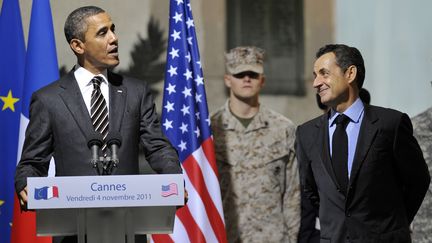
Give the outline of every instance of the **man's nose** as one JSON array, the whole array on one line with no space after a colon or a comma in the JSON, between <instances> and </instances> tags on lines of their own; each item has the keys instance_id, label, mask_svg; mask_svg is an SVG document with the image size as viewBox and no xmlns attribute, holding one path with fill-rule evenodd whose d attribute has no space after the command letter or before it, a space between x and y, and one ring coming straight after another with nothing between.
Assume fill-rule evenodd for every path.
<instances>
[{"instance_id":1,"label":"man's nose","mask_svg":"<svg viewBox=\"0 0 432 243\"><path fill-rule=\"evenodd\" d=\"M118 41L118 38L116 34L114 32L110 31L110 43L116 43L117 45Z\"/></svg>"},{"instance_id":2,"label":"man's nose","mask_svg":"<svg viewBox=\"0 0 432 243\"><path fill-rule=\"evenodd\" d=\"M246 74L243 78L244 81L249 82L250 82L251 78L249 75L250 74Z\"/></svg>"},{"instance_id":3,"label":"man's nose","mask_svg":"<svg viewBox=\"0 0 432 243\"><path fill-rule=\"evenodd\" d=\"M313 83L313 87L315 88L319 87L322 83L322 81L318 76L314 78Z\"/></svg>"}]
</instances>

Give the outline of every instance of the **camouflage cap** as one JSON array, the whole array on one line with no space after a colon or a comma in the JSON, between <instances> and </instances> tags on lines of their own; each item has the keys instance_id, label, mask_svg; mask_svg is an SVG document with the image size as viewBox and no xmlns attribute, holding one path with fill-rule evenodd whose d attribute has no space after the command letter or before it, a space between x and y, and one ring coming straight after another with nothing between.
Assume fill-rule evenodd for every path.
<instances>
[{"instance_id":1,"label":"camouflage cap","mask_svg":"<svg viewBox=\"0 0 432 243\"><path fill-rule=\"evenodd\" d=\"M252 71L263 75L264 67L263 69L264 50L257 47L251 46L241 46L232 49L228 51L225 55L227 72L230 74L235 74L247 71Z\"/></svg>"}]
</instances>

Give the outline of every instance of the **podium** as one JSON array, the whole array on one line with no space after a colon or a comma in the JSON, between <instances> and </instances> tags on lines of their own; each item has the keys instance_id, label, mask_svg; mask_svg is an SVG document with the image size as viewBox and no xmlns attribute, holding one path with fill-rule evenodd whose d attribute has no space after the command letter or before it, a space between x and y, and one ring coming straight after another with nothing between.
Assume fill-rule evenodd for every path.
<instances>
[{"instance_id":1,"label":"podium","mask_svg":"<svg viewBox=\"0 0 432 243\"><path fill-rule=\"evenodd\" d=\"M102 176L45 177L31 177L27 179L28 199L28 208L36 210L36 227L38 236L59 236L78 235L78 243L114 243L125 242L130 243L134 242L135 234L167 234L172 233L175 216L176 206L184 205L184 186L183 175L178 174Z\"/></svg>"}]
</instances>

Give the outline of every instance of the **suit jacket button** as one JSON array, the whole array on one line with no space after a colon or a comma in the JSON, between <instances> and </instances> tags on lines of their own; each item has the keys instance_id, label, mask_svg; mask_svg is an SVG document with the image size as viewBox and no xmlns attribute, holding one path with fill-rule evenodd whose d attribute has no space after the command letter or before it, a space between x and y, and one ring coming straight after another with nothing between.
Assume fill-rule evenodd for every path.
<instances>
[{"instance_id":1,"label":"suit jacket button","mask_svg":"<svg viewBox=\"0 0 432 243\"><path fill-rule=\"evenodd\" d=\"M347 217L351 217L351 214L349 213L347 213Z\"/></svg>"},{"instance_id":2,"label":"suit jacket button","mask_svg":"<svg viewBox=\"0 0 432 243\"><path fill-rule=\"evenodd\" d=\"M338 190L336 191L341 192L341 189L339 188L336 189Z\"/></svg>"}]
</instances>

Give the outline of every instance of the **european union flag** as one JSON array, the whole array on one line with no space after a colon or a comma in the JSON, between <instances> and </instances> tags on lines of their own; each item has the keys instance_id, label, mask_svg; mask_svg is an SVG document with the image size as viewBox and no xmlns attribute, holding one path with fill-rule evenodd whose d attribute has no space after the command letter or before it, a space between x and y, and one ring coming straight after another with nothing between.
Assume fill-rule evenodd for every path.
<instances>
[{"instance_id":1,"label":"european union flag","mask_svg":"<svg viewBox=\"0 0 432 243\"><path fill-rule=\"evenodd\" d=\"M14 177L17 160L17 154L19 127L19 122L21 111L21 101L23 80L24 76L25 54L25 46L21 18L20 9L18 0L3 0L0 16L0 46L3 47L0 62L0 146L1 151L0 160L0 243L10 243L12 215L14 200Z\"/></svg>"},{"instance_id":2,"label":"european union flag","mask_svg":"<svg viewBox=\"0 0 432 243\"><path fill-rule=\"evenodd\" d=\"M34 199L37 200L46 199L44 200L48 199L48 187L44 187L40 188L35 188Z\"/></svg>"}]
</instances>

